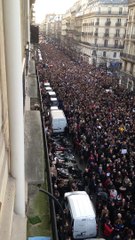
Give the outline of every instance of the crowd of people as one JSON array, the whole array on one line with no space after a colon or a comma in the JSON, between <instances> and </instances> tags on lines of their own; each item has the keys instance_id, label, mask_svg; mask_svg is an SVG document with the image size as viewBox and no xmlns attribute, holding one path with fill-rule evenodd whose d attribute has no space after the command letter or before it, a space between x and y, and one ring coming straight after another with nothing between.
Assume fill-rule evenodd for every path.
<instances>
[{"instance_id":1,"label":"crowd of people","mask_svg":"<svg viewBox=\"0 0 135 240\"><path fill-rule=\"evenodd\" d=\"M96 196L96 209L97 217L101 223L102 236L106 239L117 240L115 239L126 240L135 239L135 97L134 92L130 92L117 84L116 79L112 76L108 75L104 69L93 66L85 62L72 60L69 56L66 55L55 45L46 41L46 43L41 43L40 48L43 60L38 65L38 70L40 78L43 97L43 102L45 94L42 83L49 81L53 89L57 94L59 102L59 107L64 111L68 124L65 130L65 136L69 136L72 142L75 153L78 155L80 163L86 166L83 173L84 187L89 193ZM48 133L51 135L51 130L50 123L46 114L46 125Z\"/></svg>"}]
</instances>

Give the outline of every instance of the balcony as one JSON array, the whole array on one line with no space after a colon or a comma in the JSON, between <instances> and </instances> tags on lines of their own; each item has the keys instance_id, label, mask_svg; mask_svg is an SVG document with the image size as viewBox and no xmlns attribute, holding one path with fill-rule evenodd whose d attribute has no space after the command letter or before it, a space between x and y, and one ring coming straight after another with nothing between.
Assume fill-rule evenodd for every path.
<instances>
[{"instance_id":1,"label":"balcony","mask_svg":"<svg viewBox=\"0 0 135 240\"><path fill-rule=\"evenodd\" d=\"M94 26L94 22L90 22L92 23L89 23L89 26Z\"/></svg>"},{"instance_id":2,"label":"balcony","mask_svg":"<svg viewBox=\"0 0 135 240\"><path fill-rule=\"evenodd\" d=\"M135 55L133 55L121 52L121 57L127 59L127 60L135 62Z\"/></svg>"},{"instance_id":3,"label":"balcony","mask_svg":"<svg viewBox=\"0 0 135 240\"><path fill-rule=\"evenodd\" d=\"M77 36L81 36L81 33L77 31L75 31L75 35Z\"/></svg>"},{"instance_id":4,"label":"balcony","mask_svg":"<svg viewBox=\"0 0 135 240\"><path fill-rule=\"evenodd\" d=\"M96 32L95 31L94 36L98 36L98 32Z\"/></svg>"},{"instance_id":5,"label":"balcony","mask_svg":"<svg viewBox=\"0 0 135 240\"><path fill-rule=\"evenodd\" d=\"M111 21L106 21L105 24L105 26L110 26L111 25Z\"/></svg>"},{"instance_id":6,"label":"balcony","mask_svg":"<svg viewBox=\"0 0 135 240\"><path fill-rule=\"evenodd\" d=\"M128 40L130 35L128 34L127 34L126 37Z\"/></svg>"},{"instance_id":7,"label":"balcony","mask_svg":"<svg viewBox=\"0 0 135 240\"><path fill-rule=\"evenodd\" d=\"M106 16L110 15L114 15L119 16L119 12L113 11L110 12L106 11L103 12L102 10L102 12L98 11L94 11L90 13L93 15L106 15ZM128 15L128 12L127 11L123 11L122 14L123 15ZM134 1L135 0L133 0L133 1Z\"/></svg>"},{"instance_id":8,"label":"balcony","mask_svg":"<svg viewBox=\"0 0 135 240\"><path fill-rule=\"evenodd\" d=\"M132 34L131 37L132 40L135 40L135 34Z\"/></svg>"},{"instance_id":9,"label":"balcony","mask_svg":"<svg viewBox=\"0 0 135 240\"><path fill-rule=\"evenodd\" d=\"M93 34L93 32L88 32L88 35L92 36Z\"/></svg>"},{"instance_id":10,"label":"balcony","mask_svg":"<svg viewBox=\"0 0 135 240\"><path fill-rule=\"evenodd\" d=\"M120 27L121 26L121 22L116 22L115 25L116 27Z\"/></svg>"},{"instance_id":11,"label":"balcony","mask_svg":"<svg viewBox=\"0 0 135 240\"><path fill-rule=\"evenodd\" d=\"M120 38L120 34L117 33L113 36L116 38Z\"/></svg>"},{"instance_id":12,"label":"balcony","mask_svg":"<svg viewBox=\"0 0 135 240\"><path fill-rule=\"evenodd\" d=\"M109 33L104 33L104 37L109 37Z\"/></svg>"}]
</instances>

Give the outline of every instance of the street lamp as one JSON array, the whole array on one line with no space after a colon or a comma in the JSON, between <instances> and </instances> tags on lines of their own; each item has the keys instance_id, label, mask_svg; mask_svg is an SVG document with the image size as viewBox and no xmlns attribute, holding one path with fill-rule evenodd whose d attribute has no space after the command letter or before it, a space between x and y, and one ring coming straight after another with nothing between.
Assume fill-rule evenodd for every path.
<instances>
[{"instance_id":1,"label":"street lamp","mask_svg":"<svg viewBox=\"0 0 135 240\"><path fill-rule=\"evenodd\" d=\"M49 192L42 188L39 188L39 192L40 191L47 195L54 201L57 203L61 211L62 219L62 240L65 240L64 229L64 224L65 220L62 206L59 201L58 201L56 197L55 197Z\"/></svg>"}]
</instances>

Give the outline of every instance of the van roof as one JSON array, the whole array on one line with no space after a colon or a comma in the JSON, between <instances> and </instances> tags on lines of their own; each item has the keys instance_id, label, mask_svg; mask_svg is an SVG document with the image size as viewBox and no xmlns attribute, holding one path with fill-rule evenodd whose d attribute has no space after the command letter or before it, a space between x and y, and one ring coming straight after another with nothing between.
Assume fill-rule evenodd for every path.
<instances>
[{"instance_id":1,"label":"van roof","mask_svg":"<svg viewBox=\"0 0 135 240\"><path fill-rule=\"evenodd\" d=\"M52 101L56 101L58 99L55 97L51 97L50 100Z\"/></svg>"},{"instance_id":2,"label":"van roof","mask_svg":"<svg viewBox=\"0 0 135 240\"><path fill-rule=\"evenodd\" d=\"M87 218L91 218L91 219L95 218L95 214L94 210L93 205L88 195L85 191L77 191L73 192L70 192L65 194L65 197L67 197L69 203L71 215L72 215L73 219L79 219L83 217Z\"/></svg>"},{"instance_id":3,"label":"van roof","mask_svg":"<svg viewBox=\"0 0 135 240\"><path fill-rule=\"evenodd\" d=\"M51 106L50 109L53 110L58 110L58 107L56 106Z\"/></svg>"},{"instance_id":4,"label":"van roof","mask_svg":"<svg viewBox=\"0 0 135 240\"><path fill-rule=\"evenodd\" d=\"M60 109L51 111L51 116L52 114L53 119L63 119L64 118L65 120L65 116L63 110L58 110Z\"/></svg>"},{"instance_id":5,"label":"van roof","mask_svg":"<svg viewBox=\"0 0 135 240\"><path fill-rule=\"evenodd\" d=\"M45 86L45 89L49 91L52 91L52 88L49 86Z\"/></svg>"},{"instance_id":6,"label":"van roof","mask_svg":"<svg viewBox=\"0 0 135 240\"><path fill-rule=\"evenodd\" d=\"M48 91L48 93L50 96L55 95L57 94L53 91Z\"/></svg>"},{"instance_id":7,"label":"van roof","mask_svg":"<svg viewBox=\"0 0 135 240\"><path fill-rule=\"evenodd\" d=\"M45 81L44 86L50 86L50 83L48 82L46 82Z\"/></svg>"}]
</instances>

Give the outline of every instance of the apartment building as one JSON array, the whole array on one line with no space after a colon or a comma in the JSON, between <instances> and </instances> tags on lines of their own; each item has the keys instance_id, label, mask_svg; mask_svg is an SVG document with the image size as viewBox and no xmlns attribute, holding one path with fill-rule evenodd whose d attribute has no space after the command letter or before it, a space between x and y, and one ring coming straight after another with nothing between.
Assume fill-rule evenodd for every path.
<instances>
[{"instance_id":1,"label":"apartment building","mask_svg":"<svg viewBox=\"0 0 135 240\"><path fill-rule=\"evenodd\" d=\"M97 1L90 1L87 6L87 9L85 10L82 25L83 26L82 30L82 34L81 41L84 45L87 44L89 45L89 51L87 51L87 55L89 59L89 63L99 65L105 65L108 67L112 66L116 66L120 64L120 54L121 48L122 50L124 46L124 42L127 20L128 8L127 4L127 0L120 0L116 1L106 0L101 0ZM86 54L86 49L85 52Z\"/></svg>"},{"instance_id":2,"label":"apartment building","mask_svg":"<svg viewBox=\"0 0 135 240\"><path fill-rule=\"evenodd\" d=\"M76 2L73 6L65 15L63 19L66 21L66 35L64 31L61 34L65 36L64 39L69 38L70 33L70 41L67 41L68 46L65 47L69 49L72 48L71 52L76 56L83 59L91 64L99 65L103 65L114 68L120 67L121 63L120 53L124 46L124 41L127 23L128 7L127 0L119 0L115 1L107 0L81 0Z\"/></svg>"},{"instance_id":3,"label":"apartment building","mask_svg":"<svg viewBox=\"0 0 135 240\"><path fill-rule=\"evenodd\" d=\"M126 87L133 91L135 84L135 1L133 0L128 0L129 13L128 16L127 29L125 38L125 42L124 49L121 55L122 61L123 61L122 65L122 69L121 74L122 72L121 81L122 79L122 84L126 85Z\"/></svg>"},{"instance_id":4,"label":"apartment building","mask_svg":"<svg viewBox=\"0 0 135 240\"><path fill-rule=\"evenodd\" d=\"M24 123L23 90L23 76L25 75L26 67L26 46L30 39L30 10L34 1L30 0L0 0L0 66L0 240L5 239L7 240L26 239L26 216L25 218L26 193L24 161Z\"/></svg>"},{"instance_id":5,"label":"apartment building","mask_svg":"<svg viewBox=\"0 0 135 240\"><path fill-rule=\"evenodd\" d=\"M45 28L45 35L46 37L51 39L60 45L61 45L61 24L62 14L47 14L45 18L44 24Z\"/></svg>"}]
</instances>

